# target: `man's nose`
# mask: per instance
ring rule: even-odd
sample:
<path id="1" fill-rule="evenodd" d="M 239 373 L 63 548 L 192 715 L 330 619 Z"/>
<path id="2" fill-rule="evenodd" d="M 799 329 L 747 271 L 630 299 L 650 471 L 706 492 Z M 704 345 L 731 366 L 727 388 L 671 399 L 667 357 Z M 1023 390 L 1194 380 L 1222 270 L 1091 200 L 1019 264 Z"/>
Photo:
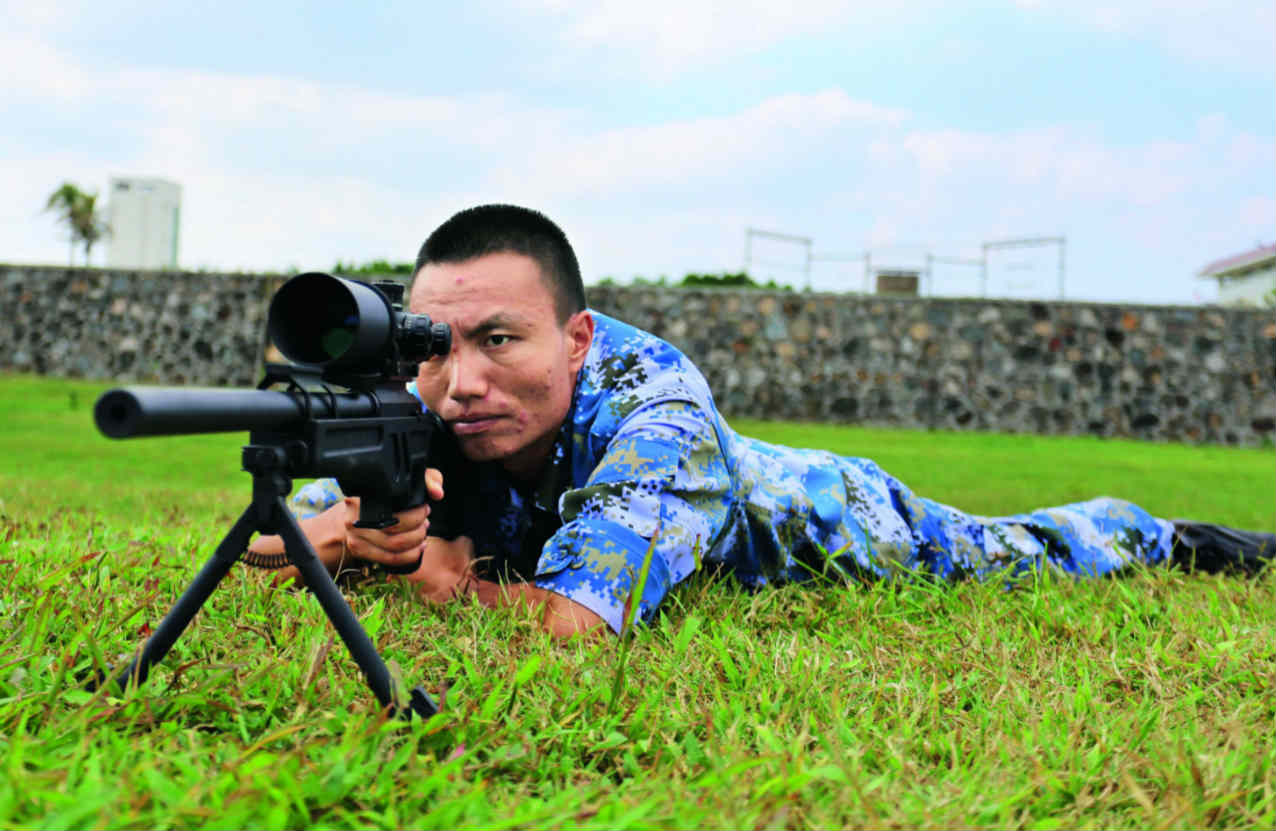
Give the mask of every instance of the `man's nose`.
<path id="1" fill-rule="evenodd" d="M 470 352 L 462 346 L 455 345 L 448 358 L 450 371 L 448 393 L 449 397 L 458 400 L 480 398 L 486 393 L 487 385 L 482 366 L 482 356 Z"/>

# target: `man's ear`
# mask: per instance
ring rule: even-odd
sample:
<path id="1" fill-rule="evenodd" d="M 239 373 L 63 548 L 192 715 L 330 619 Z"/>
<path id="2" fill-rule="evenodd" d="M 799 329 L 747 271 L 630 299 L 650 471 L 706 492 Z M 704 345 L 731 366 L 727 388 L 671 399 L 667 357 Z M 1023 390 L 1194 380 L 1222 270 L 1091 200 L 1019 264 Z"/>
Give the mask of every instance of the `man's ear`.
<path id="1" fill-rule="evenodd" d="M 587 310 L 581 310 L 572 315 L 564 325 L 564 329 L 567 340 L 569 364 L 573 375 L 581 368 L 591 345 L 594 332 L 594 321 L 591 313 Z"/>

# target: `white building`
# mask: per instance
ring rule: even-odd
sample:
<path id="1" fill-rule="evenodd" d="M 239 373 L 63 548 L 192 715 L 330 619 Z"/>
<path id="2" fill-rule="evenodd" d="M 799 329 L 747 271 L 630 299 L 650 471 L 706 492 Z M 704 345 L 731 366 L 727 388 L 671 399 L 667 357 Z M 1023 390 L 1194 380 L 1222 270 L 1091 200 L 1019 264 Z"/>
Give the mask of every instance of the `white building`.
<path id="1" fill-rule="evenodd" d="M 1260 247 L 1213 262 L 1201 269 L 1197 276 L 1217 280 L 1219 285 L 1218 302 L 1224 305 L 1238 305 L 1257 306 L 1276 301 L 1276 244 Z"/>
<path id="2" fill-rule="evenodd" d="M 111 179 L 108 215 L 111 232 L 107 238 L 107 265 L 112 268 L 175 269 L 177 265 L 181 188 L 175 183 L 158 178 L 116 177 Z"/>

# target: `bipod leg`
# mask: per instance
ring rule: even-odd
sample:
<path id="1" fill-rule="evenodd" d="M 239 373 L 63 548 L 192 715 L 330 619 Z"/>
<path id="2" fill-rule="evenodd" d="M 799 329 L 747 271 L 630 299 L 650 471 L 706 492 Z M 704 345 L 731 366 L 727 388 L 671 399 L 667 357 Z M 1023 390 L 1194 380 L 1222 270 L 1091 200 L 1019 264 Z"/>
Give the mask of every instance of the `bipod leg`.
<path id="1" fill-rule="evenodd" d="M 413 712 L 425 719 L 439 710 L 431 697 L 420 687 L 412 688 L 406 708 L 395 701 L 392 678 L 387 667 L 368 636 L 306 538 L 280 496 L 274 508 L 276 529 L 283 539 L 288 558 L 299 570 L 307 587 L 314 595 L 365 676 L 368 684 L 383 707 L 387 707 L 392 714 L 410 718 Z"/>
<path id="2" fill-rule="evenodd" d="M 124 673 L 107 672 L 107 678 L 115 678 L 121 689 L 126 689 L 130 682 L 140 685 L 146 681 L 151 667 L 165 656 L 218 585 L 239 558 L 258 528 L 256 508 L 250 505 L 219 544 L 214 553 L 144 644 Z"/>

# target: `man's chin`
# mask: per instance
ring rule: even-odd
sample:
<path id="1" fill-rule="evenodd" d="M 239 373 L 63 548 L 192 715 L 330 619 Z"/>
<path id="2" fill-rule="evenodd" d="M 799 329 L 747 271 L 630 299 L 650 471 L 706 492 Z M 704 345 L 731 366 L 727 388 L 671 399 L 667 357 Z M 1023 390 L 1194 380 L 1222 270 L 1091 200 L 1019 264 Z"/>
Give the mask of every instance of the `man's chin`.
<path id="1" fill-rule="evenodd" d="M 498 461 L 510 455 L 510 450 L 484 436 L 467 437 L 463 436 L 456 436 L 462 456 L 468 461 L 476 463 Z"/>

